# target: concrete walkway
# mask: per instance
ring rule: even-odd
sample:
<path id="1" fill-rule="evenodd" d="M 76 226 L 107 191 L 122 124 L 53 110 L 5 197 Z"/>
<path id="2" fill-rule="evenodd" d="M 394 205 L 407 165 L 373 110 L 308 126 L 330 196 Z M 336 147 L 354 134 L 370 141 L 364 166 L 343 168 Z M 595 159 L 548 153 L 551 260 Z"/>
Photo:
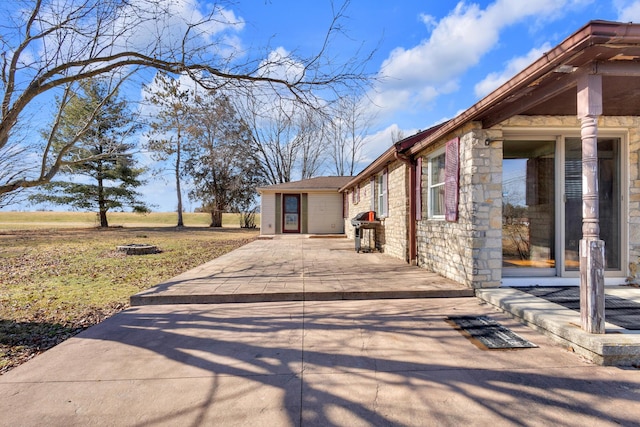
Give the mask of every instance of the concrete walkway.
<path id="1" fill-rule="evenodd" d="M 461 426 L 556 426 L 640 426 L 640 373 L 637 369 L 595 365 L 482 300 L 468 297 L 392 299 L 390 280 L 404 292 L 433 292 L 436 297 L 459 291 L 450 282 L 433 276 L 433 281 L 422 279 L 429 274 L 379 254 L 356 254 L 348 248 L 352 242 L 335 239 L 286 239 L 256 242 L 142 294 L 140 303 L 161 302 L 165 304 L 132 306 L 0 377 L 0 426 L 177 426 L 223 425 L 228 426 Z M 480 348 L 446 321 L 453 315 L 483 315 L 497 321 L 539 347 L 506 351 L 489 351 Z M 303 300 L 246 303 L 254 298 L 260 287 L 275 298 L 284 294 L 281 288 L 303 293 Z M 243 303 L 211 304 L 190 303 L 208 292 L 220 293 Z M 352 300 L 351 296 L 373 286 L 386 299 Z M 329 257 L 340 266 L 340 274 L 323 264 Z M 309 285 L 317 300 L 307 299 L 305 291 Z M 231 260 L 245 260 L 243 269 Z M 290 259 L 277 266 L 275 259 Z M 167 304 L 174 297 L 179 304 Z"/>
<path id="2" fill-rule="evenodd" d="M 598 336 L 581 331 L 579 313 L 511 288 L 473 290 L 435 274 L 380 253 L 355 253 L 353 241 L 342 238 L 310 238 L 294 235 L 256 241 L 152 288 L 131 297 L 131 305 L 298 301 L 312 301 L 407 298 L 471 297 L 475 295 L 509 313 L 520 320 L 561 342 L 594 363 L 608 365 L 640 365 L 640 331 L 627 330 L 608 323 L 606 335 Z M 640 302 L 640 288 L 614 286 L 606 289 L 608 293 L 614 293 L 620 297 Z"/>

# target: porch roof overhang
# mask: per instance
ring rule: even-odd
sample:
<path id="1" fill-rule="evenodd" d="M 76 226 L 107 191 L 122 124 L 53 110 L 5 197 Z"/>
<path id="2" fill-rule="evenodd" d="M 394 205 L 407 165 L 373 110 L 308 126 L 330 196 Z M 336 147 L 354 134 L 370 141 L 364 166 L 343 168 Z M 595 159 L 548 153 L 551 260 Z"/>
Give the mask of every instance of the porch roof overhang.
<path id="1" fill-rule="evenodd" d="M 408 149 L 408 154 L 413 155 L 469 122 L 478 121 L 487 129 L 517 115 L 577 115 L 576 87 L 580 78 L 589 74 L 598 74 L 602 76 L 602 92 L 603 116 L 625 116 L 640 115 L 640 24 L 599 21 L 591 21 L 515 76 L 471 107 L 442 126 L 434 133 Z"/>
<path id="2" fill-rule="evenodd" d="M 602 74 L 602 93 L 603 115 L 614 116 L 627 116 L 640 115 L 640 24 L 605 21 L 591 21 L 494 91 L 455 118 L 404 139 L 393 145 L 339 190 L 345 191 L 380 171 L 395 159 L 397 154 L 414 155 L 470 122 L 480 121 L 484 130 L 517 115 L 577 115 L 577 85 L 580 78 L 589 74 Z"/>
<path id="3" fill-rule="evenodd" d="M 267 193 L 286 192 L 290 193 L 301 192 L 306 192 L 310 193 L 317 192 L 336 192 L 347 182 L 352 178 L 348 176 L 321 176 L 303 180 L 295 181 L 259 187 L 256 189 L 259 194 Z"/>

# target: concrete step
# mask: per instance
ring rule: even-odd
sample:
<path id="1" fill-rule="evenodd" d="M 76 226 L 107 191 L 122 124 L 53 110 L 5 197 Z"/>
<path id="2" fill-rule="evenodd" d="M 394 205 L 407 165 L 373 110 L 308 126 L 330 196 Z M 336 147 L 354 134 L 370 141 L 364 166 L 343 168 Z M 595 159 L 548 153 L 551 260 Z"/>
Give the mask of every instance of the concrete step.
<path id="1" fill-rule="evenodd" d="M 259 293 L 178 294 L 162 293 L 141 293 L 130 297 L 131 306 L 178 304 L 203 304 L 236 303 L 274 302 L 295 301 L 323 301 L 356 300 L 429 298 L 445 298 L 474 297 L 474 291 L 470 289 L 441 289 L 419 290 L 374 291 L 349 291 L 343 292 L 337 291 L 315 292 L 281 292 Z"/>
<path id="2" fill-rule="evenodd" d="M 606 334 L 594 334 L 588 333 L 581 329 L 580 313 L 562 306 L 531 295 L 513 288 L 500 288 L 476 290 L 476 295 L 483 300 L 501 309 L 520 321 L 552 338 L 578 354 L 597 364 L 640 367 L 640 331 L 634 330 L 628 330 L 606 322 Z M 638 298 L 638 289 L 617 289 L 604 292 L 617 293 L 618 296 L 632 300 Z"/>

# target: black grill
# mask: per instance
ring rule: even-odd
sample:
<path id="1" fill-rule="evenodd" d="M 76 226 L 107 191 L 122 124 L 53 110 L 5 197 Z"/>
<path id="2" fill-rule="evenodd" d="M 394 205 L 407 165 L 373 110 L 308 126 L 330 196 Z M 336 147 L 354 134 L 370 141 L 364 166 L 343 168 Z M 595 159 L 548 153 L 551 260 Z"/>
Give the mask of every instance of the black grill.
<path id="1" fill-rule="evenodd" d="M 365 248 L 362 247 L 362 243 L 363 233 L 366 228 L 371 233 L 373 233 L 373 240 L 375 243 L 375 232 L 377 224 L 380 224 L 380 221 L 376 219 L 376 213 L 372 211 L 359 212 L 355 217 L 351 219 L 351 223 L 355 228 L 355 249 L 358 253 L 361 251 L 370 252 L 373 250 L 370 244 Z"/>

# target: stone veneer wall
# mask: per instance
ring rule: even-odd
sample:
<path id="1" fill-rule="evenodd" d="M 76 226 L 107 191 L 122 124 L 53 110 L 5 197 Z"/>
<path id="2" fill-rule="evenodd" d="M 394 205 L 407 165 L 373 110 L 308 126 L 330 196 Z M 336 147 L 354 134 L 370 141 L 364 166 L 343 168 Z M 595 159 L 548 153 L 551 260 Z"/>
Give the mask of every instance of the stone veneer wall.
<path id="1" fill-rule="evenodd" d="M 399 161 L 394 161 L 387 166 L 388 215 L 376 229 L 376 246 L 383 252 L 397 258 L 407 261 L 408 255 L 408 233 L 407 228 L 409 199 L 407 195 L 409 174 L 407 167 Z M 358 204 L 353 204 L 353 188 L 348 191 L 348 216 L 345 220 L 345 231 L 348 238 L 354 239 L 354 228 L 349 221 L 359 213 L 371 210 L 371 185 L 368 177 L 364 182 L 359 183 L 360 191 L 360 200 Z"/>
<path id="2" fill-rule="evenodd" d="M 640 117 L 612 117 L 606 122 L 612 126 L 614 121 L 620 121 L 627 125 L 629 129 L 629 153 L 628 157 L 629 189 L 628 205 L 629 213 L 629 273 L 628 282 L 635 284 L 640 284 Z"/>
<path id="3" fill-rule="evenodd" d="M 450 222 L 428 218 L 428 157 L 434 151 L 439 149 L 455 135 L 451 135 L 420 154 L 423 158 L 422 189 L 422 217 L 417 226 L 418 265 L 470 287 L 492 287 L 499 286 L 501 277 L 502 249 L 502 209 L 501 202 L 502 180 L 502 144 L 499 140 L 485 146 L 485 139 L 490 135 L 476 122 L 460 132 L 459 218 L 457 222 Z"/>
<path id="4" fill-rule="evenodd" d="M 384 220 L 381 237 L 385 237 L 382 243 L 382 251 L 389 255 L 403 260 L 408 262 L 408 216 L 409 200 L 408 195 L 409 175 L 409 171 L 405 164 L 398 161 L 391 163 L 388 167 L 388 173 L 387 180 L 388 186 L 387 190 L 388 196 L 388 217 Z"/>
<path id="5" fill-rule="evenodd" d="M 423 157 L 422 190 L 422 216 L 417 225 L 418 265 L 451 279 L 475 288 L 499 286 L 502 272 L 502 141 L 502 130 L 507 127 L 512 132 L 522 127 L 523 134 L 536 130 L 553 129 L 567 129 L 579 134 L 580 122 L 575 116 L 516 116 L 489 130 L 482 130 L 479 123 L 471 124 L 456 134 L 460 136 L 460 175 L 459 220 L 455 222 L 427 219 L 427 207 L 427 157 L 434 151 L 439 149 L 455 135 L 450 135 L 419 154 Z M 628 132 L 628 161 L 626 165 L 629 178 L 626 196 L 628 208 L 628 242 L 629 260 L 628 273 L 630 282 L 640 283 L 640 117 L 600 117 L 599 122 L 600 134 L 609 129 Z M 385 251 L 406 260 L 407 246 L 408 199 L 407 195 L 408 171 L 398 161 L 389 167 L 389 204 L 390 216 L 385 222 L 388 242 L 384 245 Z M 359 212 L 369 210 L 371 198 L 369 180 L 361 184 L 360 202 L 354 206 L 349 191 L 349 209 L 345 230 L 349 238 L 355 237 L 349 220 Z M 485 140 L 489 137 L 499 139 L 486 145 Z M 405 185 L 399 185 L 400 178 L 404 173 Z M 405 221 L 401 221 L 403 208 Z M 562 130 L 549 132 L 561 134 Z M 401 196 L 395 192 L 404 191 Z M 403 233 L 407 238 L 402 241 Z"/>
<path id="6" fill-rule="evenodd" d="M 479 125 L 460 131 L 460 190 L 458 223 L 427 219 L 427 158 L 430 153 L 442 147 L 445 142 L 454 136 L 449 136 L 422 153 L 423 159 L 423 217 L 418 223 L 418 264 L 459 282 L 476 288 L 499 286 L 502 272 L 502 148 L 501 140 L 505 127 L 511 132 L 518 132 L 518 128 L 522 128 L 522 135 L 547 130 L 549 134 L 561 134 L 570 132 L 579 135 L 581 122 L 574 116 L 516 116 L 489 130 L 480 129 Z M 628 156 L 621 156 L 627 159 L 628 191 L 625 195 L 628 211 L 628 246 L 629 264 L 627 268 L 628 282 L 640 283 L 640 117 L 599 117 L 599 134 L 606 134 L 606 130 L 625 131 L 628 135 Z M 487 146 L 483 143 L 487 137 L 498 138 Z"/>

